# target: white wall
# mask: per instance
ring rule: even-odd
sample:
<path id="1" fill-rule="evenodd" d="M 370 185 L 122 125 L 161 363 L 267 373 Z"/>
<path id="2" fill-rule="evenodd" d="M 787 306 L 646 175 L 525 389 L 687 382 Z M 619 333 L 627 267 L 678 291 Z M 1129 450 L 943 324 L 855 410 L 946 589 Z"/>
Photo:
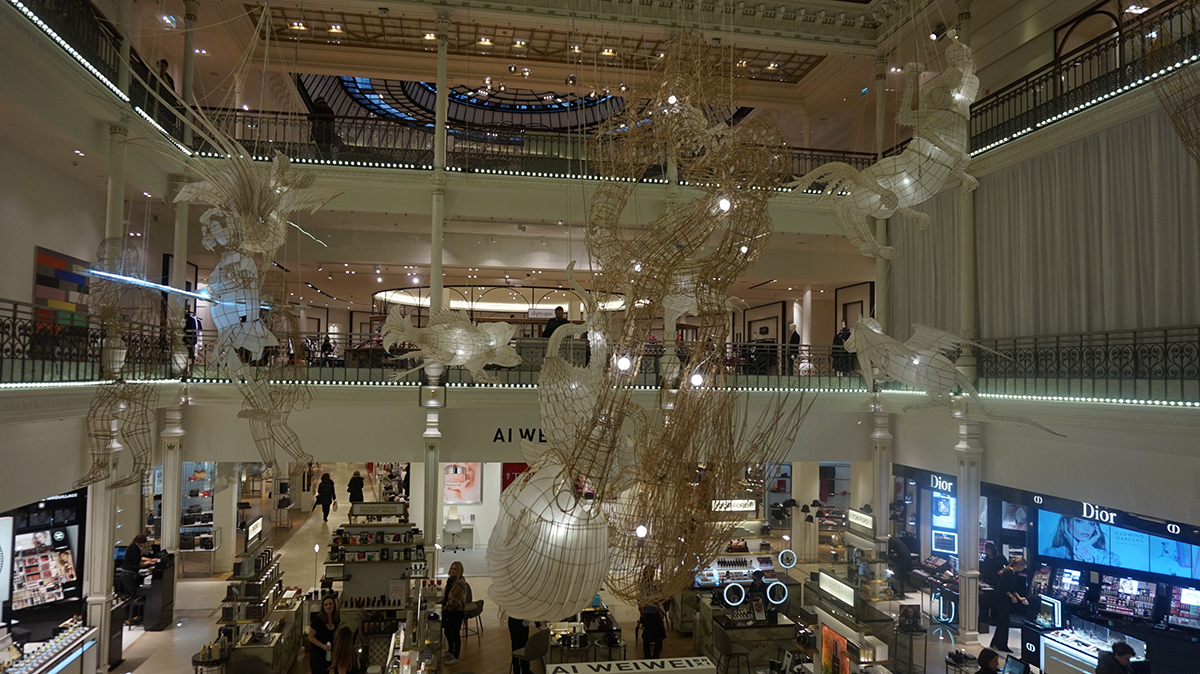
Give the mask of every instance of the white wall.
<path id="1" fill-rule="evenodd" d="M 35 158 L 0 143 L 0 220 L 3 224 L 4 245 L 0 251 L 0 297 L 27 302 L 32 302 L 36 245 L 84 260 L 93 260 L 98 246 L 103 237 L 106 199 L 104 192 L 91 187 L 60 171 L 53 169 Z"/>

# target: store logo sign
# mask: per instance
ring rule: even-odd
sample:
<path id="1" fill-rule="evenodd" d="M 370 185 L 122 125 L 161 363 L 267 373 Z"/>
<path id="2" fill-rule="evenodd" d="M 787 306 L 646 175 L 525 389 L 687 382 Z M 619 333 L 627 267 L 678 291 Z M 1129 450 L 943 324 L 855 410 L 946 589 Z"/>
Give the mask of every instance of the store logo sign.
<path id="1" fill-rule="evenodd" d="M 751 499 L 736 499 L 732 500 L 715 500 L 711 502 L 711 510 L 714 512 L 732 512 L 755 511 L 757 506 L 755 501 Z"/>
<path id="2" fill-rule="evenodd" d="M 873 517 L 871 516 L 851 509 L 847 511 L 848 520 L 853 524 L 869 529 L 873 529 Z"/>
<path id="3" fill-rule="evenodd" d="M 1086 502 L 1082 502 L 1083 514 L 1083 518 L 1096 520 L 1102 522 L 1112 524 L 1116 523 L 1117 513 L 1105 510 Z"/>
<path id="4" fill-rule="evenodd" d="M 931 488 L 938 491 L 948 492 L 953 490 L 953 483 L 946 479 L 936 475 L 931 475 Z"/>

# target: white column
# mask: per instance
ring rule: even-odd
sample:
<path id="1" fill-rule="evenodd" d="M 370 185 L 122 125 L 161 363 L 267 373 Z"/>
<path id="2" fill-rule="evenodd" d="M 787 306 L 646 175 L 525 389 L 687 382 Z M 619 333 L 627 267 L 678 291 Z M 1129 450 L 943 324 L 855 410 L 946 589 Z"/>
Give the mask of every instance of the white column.
<path id="1" fill-rule="evenodd" d="M 893 490 L 891 447 L 893 436 L 890 431 L 890 415 L 883 411 L 880 396 L 877 392 L 872 398 L 872 411 L 873 427 L 871 435 L 872 455 L 874 471 L 874 516 L 876 547 L 881 557 L 886 557 L 888 540 L 890 535 L 890 508 Z"/>
<path id="2" fill-rule="evenodd" d="M 172 553 L 178 553 L 179 529 L 181 519 L 183 438 L 185 434 L 182 424 L 182 405 L 165 408 L 164 413 L 163 427 L 160 433 L 163 460 L 162 467 L 163 473 L 162 508 L 160 528 L 163 549 Z"/>
<path id="3" fill-rule="evenodd" d="M 881 160 L 885 149 L 886 107 L 886 54 L 880 53 L 875 56 L 875 75 L 874 79 L 876 103 L 876 118 L 875 139 L 877 160 Z M 874 316 L 888 332 L 887 314 L 888 294 L 888 260 L 877 256 L 876 261 L 876 284 Z M 876 238 L 880 246 L 888 246 L 887 219 L 875 219 Z"/>
<path id="4" fill-rule="evenodd" d="M 436 19 L 438 55 L 436 81 L 434 155 L 434 165 L 432 181 L 433 196 L 432 213 L 430 267 L 430 318 L 440 313 L 443 294 L 442 262 L 443 256 L 444 205 L 446 179 L 445 175 L 448 95 L 447 74 L 448 31 L 450 23 L 446 16 L 442 15 Z"/>
<path id="5" fill-rule="evenodd" d="M 101 637 L 98 643 L 98 672 L 107 672 L 109 645 L 108 639 L 113 591 L 114 557 L 112 552 L 114 543 L 116 514 L 115 495 L 110 486 L 120 475 L 120 455 L 123 448 L 118 439 L 119 420 L 112 420 L 113 438 L 109 445 L 109 478 L 103 482 L 91 484 L 88 488 L 87 513 L 87 547 L 89 554 L 85 555 L 84 584 L 87 625 L 98 628 Z"/>
<path id="6" fill-rule="evenodd" d="M 181 78 L 181 96 L 184 103 L 189 106 L 194 103 L 193 94 L 195 43 L 195 27 L 197 18 L 198 0 L 184 0 L 185 16 L 184 27 L 184 49 Z M 190 125 L 184 125 L 184 144 L 190 146 L 192 139 L 192 129 Z"/>
<path id="7" fill-rule="evenodd" d="M 959 419 L 959 441 L 955 447 L 957 462 L 957 498 L 959 553 L 959 617 L 960 629 L 964 632 L 978 632 L 979 546 L 980 489 L 983 448 L 980 438 L 980 428 L 978 423 L 956 414 Z"/>
<path id="8" fill-rule="evenodd" d="M 819 524 L 816 520 L 816 508 L 811 508 L 811 503 L 820 497 L 819 462 L 811 461 L 807 462 L 793 462 L 793 492 L 792 496 L 800 506 L 810 505 L 810 513 L 804 513 L 798 508 L 791 511 L 794 519 L 793 534 L 798 540 L 793 541 L 793 548 L 801 559 L 807 562 L 817 562 L 819 546 Z M 814 520 L 811 524 L 805 521 L 806 514 L 812 516 Z"/>
<path id="9" fill-rule="evenodd" d="M 107 187 L 107 205 L 105 225 L 105 238 L 124 237 L 123 217 L 124 213 L 125 181 L 126 150 L 125 145 L 128 134 L 128 128 L 123 124 L 110 125 L 109 172 Z"/>
<path id="10" fill-rule="evenodd" d="M 976 255 L 975 206 L 974 191 L 959 193 L 959 269 L 960 335 L 973 341 L 979 339 L 977 302 L 978 296 Z M 971 16 L 969 0 L 959 0 L 959 12 L 958 39 L 965 45 L 969 45 Z M 972 382 L 976 377 L 976 356 L 973 349 L 964 349 L 956 365 Z"/>
<path id="11" fill-rule="evenodd" d="M 807 345 L 812 343 L 812 307 L 813 297 L 811 283 L 805 287 L 801 309 L 800 333 L 801 337 L 801 343 Z"/>
<path id="12" fill-rule="evenodd" d="M 175 212 L 173 239 L 173 255 L 168 284 L 173 288 L 186 289 L 189 202 L 179 202 L 174 204 Z M 177 375 L 182 376 L 187 372 L 188 366 L 187 350 L 182 340 L 182 328 L 186 299 L 179 295 L 172 295 L 167 303 L 170 327 L 177 331 L 171 342 L 172 364 Z M 175 174 L 172 178 L 176 192 L 187 182 L 186 176 Z"/>
<path id="13" fill-rule="evenodd" d="M 423 434 L 425 453 L 424 478 L 424 523 L 426 547 L 426 554 L 429 558 L 429 569 L 437 571 L 440 555 L 434 544 L 441 538 L 442 498 L 440 455 L 440 445 L 439 412 L 432 408 L 427 410 L 426 428 Z"/>
<path id="14" fill-rule="evenodd" d="M 119 38 L 119 58 L 117 78 L 117 88 L 128 95 L 130 91 L 130 71 L 131 45 L 129 35 L 132 24 L 132 8 L 133 0 L 117 0 L 116 27 Z"/>

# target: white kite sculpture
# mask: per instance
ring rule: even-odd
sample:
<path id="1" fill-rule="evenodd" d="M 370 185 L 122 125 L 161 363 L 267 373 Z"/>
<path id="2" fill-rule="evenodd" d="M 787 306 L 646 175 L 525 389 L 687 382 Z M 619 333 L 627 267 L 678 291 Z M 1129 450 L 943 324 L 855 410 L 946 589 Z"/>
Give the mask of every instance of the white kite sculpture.
<path id="1" fill-rule="evenodd" d="M 445 310 L 430 320 L 428 327 L 414 327 L 398 305 L 390 311 L 381 331 L 382 345 L 386 349 L 399 344 L 408 343 L 418 346 L 418 350 L 404 354 L 404 358 L 424 358 L 425 364 L 396 375 L 395 380 L 435 363 L 450 367 L 461 366 L 467 369 L 476 383 L 500 384 L 496 374 L 484 370 L 485 365 L 494 364 L 503 367 L 515 367 L 523 360 L 510 343 L 516 328 L 505 322 L 472 323 L 464 312 Z"/>
<path id="2" fill-rule="evenodd" d="M 845 341 L 844 348 L 849 352 L 858 354 L 860 371 L 868 390 L 874 391 L 876 382 L 894 381 L 925 392 L 929 397 L 928 402 L 906 406 L 905 410 L 922 407 L 953 404 L 956 388 L 967 392 L 986 416 L 993 419 L 1026 424 L 1061 437 L 1065 437 L 1029 419 L 994 415 L 981 404 L 978 393 L 967 376 L 959 370 L 949 355 L 965 346 L 974 346 L 1003 357 L 1003 355 L 979 344 L 944 331 L 918 324 L 912 324 L 913 335 L 903 343 L 883 333 L 881 325 L 875 319 L 865 318 L 850 329 L 850 337 Z"/>
<path id="3" fill-rule="evenodd" d="M 958 177 L 964 190 L 973 190 L 978 182 L 966 172 L 970 161 L 968 124 L 971 104 L 975 98 L 979 85 L 970 51 L 951 31 L 945 54 L 948 64 L 940 76 L 920 91 L 918 110 L 911 110 L 913 94 L 923 67 L 916 63 L 906 64 L 904 91 L 896 122 L 914 128 L 912 140 L 902 153 L 882 159 L 860 172 L 847 164 L 836 162 L 820 166 L 790 185 L 801 191 L 815 184 L 823 184 L 823 195 L 832 197 L 835 216 L 845 235 L 866 257 L 894 258 L 894 249 L 880 245 L 866 218 L 886 219 L 897 213 L 905 215 L 922 227 L 929 222 L 928 216 L 911 209 L 938 194 L 952 175 Z"/>

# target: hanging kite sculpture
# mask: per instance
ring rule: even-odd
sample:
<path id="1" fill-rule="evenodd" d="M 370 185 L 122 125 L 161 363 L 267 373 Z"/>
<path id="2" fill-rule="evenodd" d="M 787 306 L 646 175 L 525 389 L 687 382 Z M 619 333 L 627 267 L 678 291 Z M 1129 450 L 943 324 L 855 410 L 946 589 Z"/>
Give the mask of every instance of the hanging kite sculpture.
<path id="1" fill-rule="evenodd" d="M 492 597 L 509 615 L 554 621 L 583 607 L 603 584 L 617 598 L 635 604 L 661 603 L 692 584 L 696 571 L 723 550 L 736 523 L 733 514 L 712 509 L 712 501 L 739 497 L 749 488 L 743 480 L 746 464 L 778 460 L 790 446 L 803 416 L 798 405 L 772 404 L 756 421 L 748 419 L 740 396 L 724 388 L 727 288 L 758 258 L 772 229 L 767 202 L 790 175 L 783 133 L 761 118 L 727 123 L 743 84 L 733 76 L 738 56 L 731 49 L 708 46 L 700 34 L 688 31 L 672 41 L 652 73 L 626 96 L 627 104 L 594 133 L 589 157 L 603 176 L 587 208 L 588 248 L 594 266 L 605 273 L 594 281 L 594 297 L 623 295 L 625 303 L 621 331 L 611 334 L 606 320 L 588 325 L 588 335 L 604 334 L 601 351 L 593 341 L 592 367 L 564 369 L 551 351 L 542 372 L 553 391 L 563 391 L 560 403 L 549 389 L 541 407 L 543 416 L 568 411 L 577 417 L 569 421 L 549 420 L 554 447 L 502 496 L 500 518 L 487 548 Z M 697 340 L 679 367 L 679 381 L 664 379 L 656 407 L 648 412 L 632 400 L 655 316 L 678 312 L 685 303 L 700 325 Z M 700 195 L 638 229 L 621 225 L 621 217 L 646 171 L 672 161 Z M 569 555 L 549 532 L 575 535 L 579 551 Z M 588 393 L 572 398 L 570 385 L 587 386 Z M 680 300 L 681 279 L 690 279 Z"/>
<path id="2" fill-rule="evenodd" d="M 895 254 L 893 248 L 880 245 L 867 218 L 886 219 L 899 212 L 924 227 L 929 217 L 911 209 L 940 192 L 950 176 L 958 177 L 965 191 L 977 187 L 977 181 L 966 172 L 970 161 L 968 125 L 971 106 L 979 86 L 969 48 L 959 42 L 952 30 L 948 35 L 950 42 L 944 53 L 948 66 L 937 78 L 923 88 L 917 87 L 922 68 L 921 64 L 907 64 L 904 70 L 905 81 L 901 105 L 895 121 L 914 128 L 911 143 L 898 155 L 884 158 L 861 172 L 844 163 L 836 162 L 820 166 L 791 184 L 800 191 L 822 184 L 822 194 L 832 199 L 835 216 L 845 235 L 865 256 L 891 259 Z M 918 109 L 911 110 L 914 89 L 920 90 Z"/>
<path id="3" fill-rule="evenodd" d="M 95 274 L 88 283 L 89 311 L 103 329 L 101 363 L 104 379 L 86 416 L 89 450 L 92 460 L 92 469 L 74 484 L 76 489 L 110 479 L 111 473 L 111 445 L 117 437 L 133 459 L 128 475 L 110 484 L 110 489 L 139 484 L 150 467 L 152 444 L 150 425 L 157 396 L 154 385 L 140 379 L 148 375 L 146 354 L 138 352 L 146 346 L 140 338 L 143 334 L 157 334 L 158 327 L 148 330 L 157 321 L 161 301 L 152 290 Z M 144 275 L 137 249 L 128 246 L 124 238 L 114 237 L 104 240 L 99 248 L 93 270 L 107 274 L 142 279 Z"/>
<path id="4" fill-rule="evenodd" d="M 398 374 L 393 379 L 398 380 L 410 373 L 436 363 L 449 367 L 461 366 L 468 370 L 476 383 L 500 384 L 499 379 L 494 373 L 483 370 L 486 365 L 493 364 L 503 367 L 514 367 L 521 363 L 521 357 L 510 344 L 516 328 L 505 322 L 472 323 L 465 313 L 446 309 L 430 320 L 428 327 L 414 328 L 400 307 L 394 307 L 389 313 L 381 332 L 382 344 L 385 349 L 404 343 L 416 344 L 418 351 L 405 353 L 404 358 L 423 358 L 425 362 L 421 366 Z"/>
<path id="5" fill-rule="evenodd" d="M 964 346 L 974 346 L 1003 357 L 1003 355 L 979 344 L 944 331 L 913 323 L 913 335 L 905 342 L 901 342 L 883 333 L 882 328 L 876 319 L 866 318 L 861 320 L 850 329 L 851 334 L 844 344 L 846 351 L 857 354 L 862 376 L 868 390 L 874 391 L 876 382 L 894 381 L 926 392 L 930 399 L 925 403 L 907 406 L 904 410 L 937 405 L 951 405 L 957 389 L 967 392 L 982 412 L 991 419 L 1027 424 L 1052 434 L 1066 437 L 1028 419 L 994 415 L 979 401 L 979 394 L 968 377 L 958 370 L 951 357 Z"/>
<path id="6" fill-rule="evenodd" d="M 201 216 L 203 246 L 220 256 L 210 275 L 211 317 L 218 333 L 213 353 L 244 396 L 244 404 L 239 416 L 250 420 L 252 435 L 263 462 L 269 471 L 274 469 L 277 448 L 283 448 L 293 459 L 297 468 L 311 460 L 287 422 L 287 415 L 309 398 L 302 377 L 285 384 L 270 384 L 279 367 L 295 363 L 297 336 L 289 336 L 287 349 L 270 326 L 270 317 L 280 324 L 279 312 L 283 311 L 281 284 L 279 293 L 262 293 L 266 264 L 286 239 L 289 214 L 305 211 L 314 212 L 342 191 L 312 187 L 316 176 L 306 172 L 291 170 L 289 158 L 277 153 L 268 170 L 262 171 L 236 142 L 213 129 L 217 144 L 225 156 L 211 162 L 196 162 L 191 168 L 205 179 L 182 187 L 175 201 L 207 203 L 214 206 Z"/>

